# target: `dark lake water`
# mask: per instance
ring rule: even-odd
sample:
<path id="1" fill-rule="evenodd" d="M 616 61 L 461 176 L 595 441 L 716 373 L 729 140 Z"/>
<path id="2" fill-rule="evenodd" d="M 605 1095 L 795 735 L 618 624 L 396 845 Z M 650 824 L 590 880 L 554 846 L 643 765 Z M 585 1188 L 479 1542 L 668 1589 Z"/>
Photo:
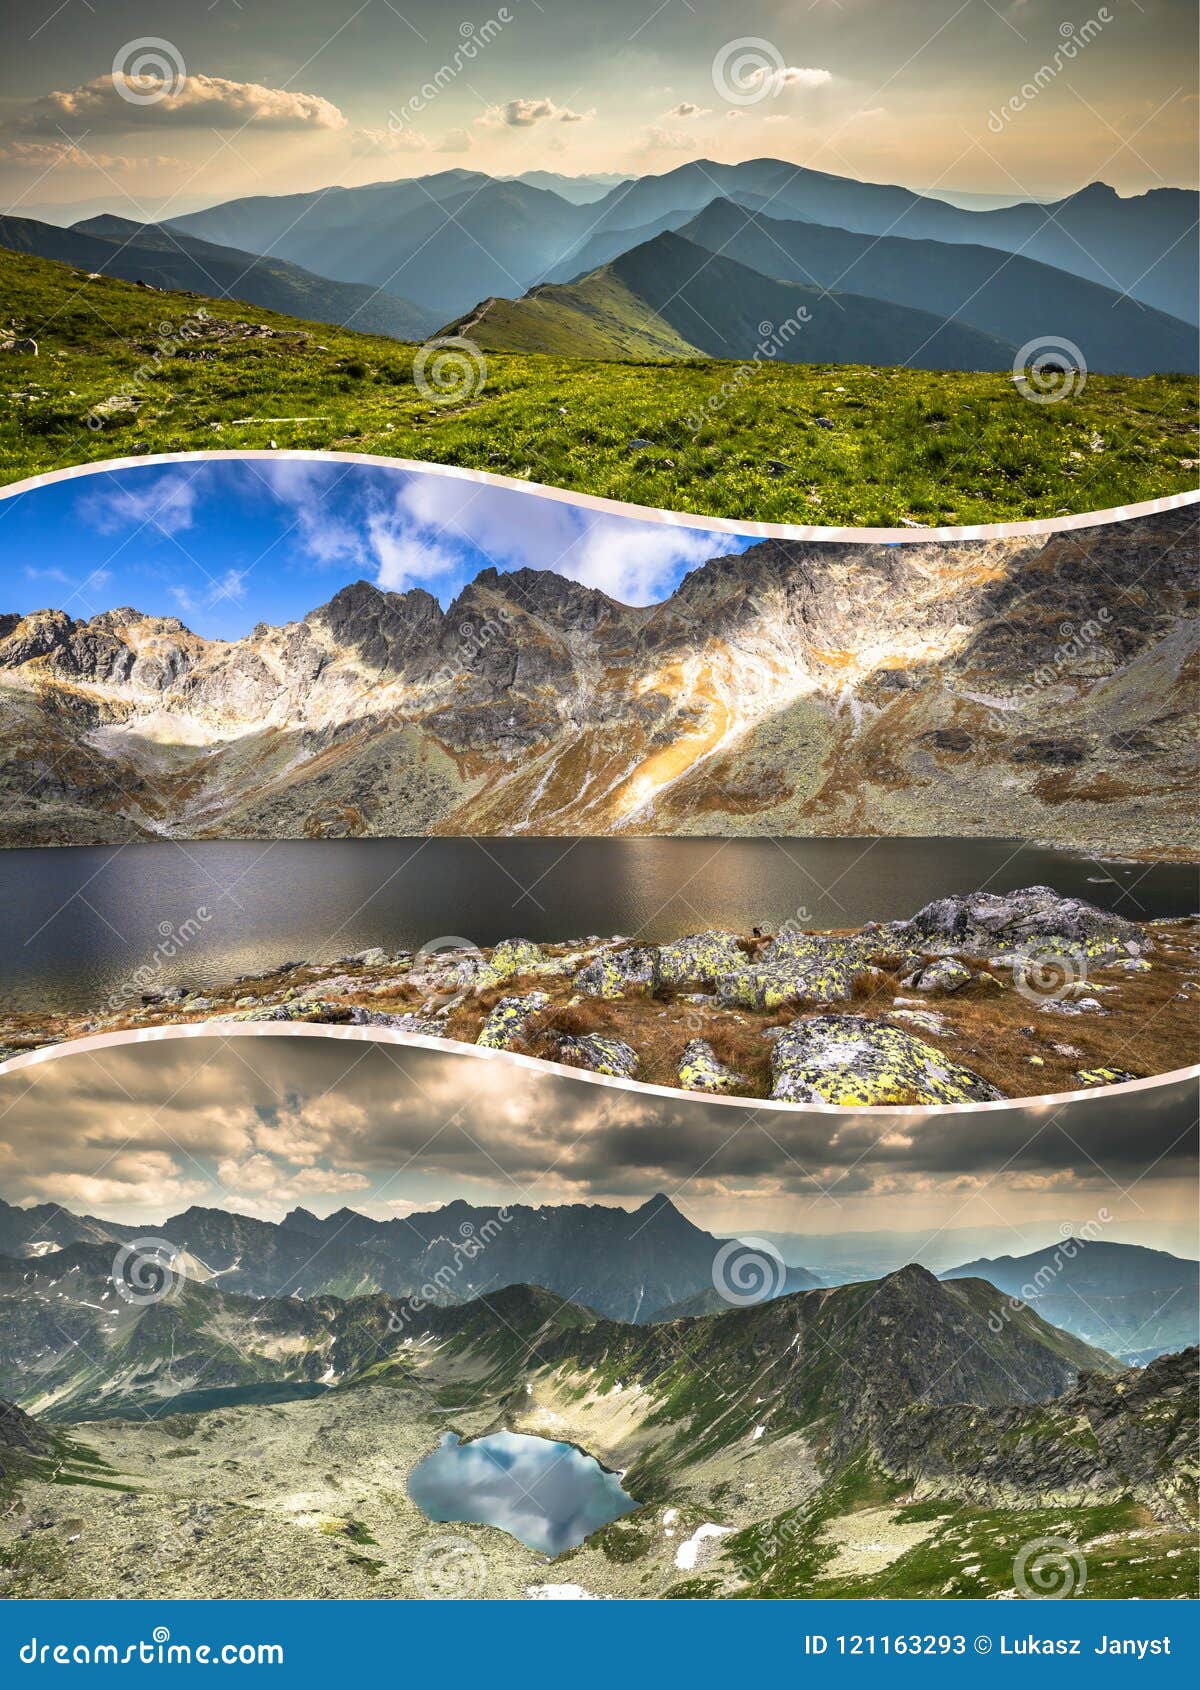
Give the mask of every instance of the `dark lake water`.
<path id="1" fill-rule="evenodd" d="M 623 1491 L 618 1477 L 573 1445 L 506 1431 L 461 1444 L 454 1433 L 447 1433 L 438 1448 L 411 1472 L 407 1492 L 429 1519 L 439 1522 L 473 1522 L 498 1526 L 534 1550 L 554 1557 L 584 1541 L 589 1535 L 639 1505 Z"/>
<path id="2" fill-rule="evenodd" d="M 1190 913 L 1197 906 L 1196 871 L 1191 865 L 1110 864 L 999 839 L 434 839 L 163 843 L 0 851 L 0 896 L 6 939 L 0 950 L 0 1002 L 7 1007 L 72 1010 L 103 1002 L 136 977 L 143 989 L 202 988 L 297 960 L 326 961 L 378 944 L 391 951 L 454 938 L 485 947 L 509 936 L 544 941 L 620 933 L 660 942 L 712 925 L 775 927 L 787 919 L 820 928 L 909 916 L 933 897 L 979 889 L 1003 891 L 1041 882 L 1137 919 Z"/>

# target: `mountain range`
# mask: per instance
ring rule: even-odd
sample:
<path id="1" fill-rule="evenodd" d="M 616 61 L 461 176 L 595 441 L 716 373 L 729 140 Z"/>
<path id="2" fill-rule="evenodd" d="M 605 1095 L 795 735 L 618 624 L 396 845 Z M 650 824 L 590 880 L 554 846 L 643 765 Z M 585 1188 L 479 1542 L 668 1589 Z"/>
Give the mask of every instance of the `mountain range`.
<path id="1" fill-rule="evenodd" d="M 195 1282 L 254 1297 L 360 1296 L 373 1292 L 457 1303 L 524 1281 L 623 1321 L 655 1319 L 664 1309 L 713 1288 L 713 1262 L 722 1242 L 691 1223 L 661 1194 L 632 1212 L 599 1205 L 479 1207 L 458 1201 L 436 1210 L 380 1222 L 345 1208 L 322 1220 L 298 1207 L 279 1224 L 212 1208 L 194 1207 L 161 1223 L 153 1232 L 180 1252 L 179 1269 Z M 67 1248 L 104 1246 L 110 1268 L 113 1250 L 142 1236 L 146 1229 L 74 1214 L 53 1204 L 22 1209 L 0 1202 L 0 1257 L 35 1258 L 53 1279 L 63 1278 L 57 1254 Z M 795 1266 L 780 1278 L 780 1291 L 816 1286 L 817 1279 Z"/>
<path id="2" fill-rule="evenodd" d="M 1161 188 L 1127 200 L 1098 183 L 1056 203 L 969 209 L 908 191 L 762 159 L 731 166 L 698 160 L 656 177 L 568 179 L 545 171 L 503 180 L 460 168 L 406 181 L 235 200 L 155 225 L 102 214 L 63 228 L 24 218 L 0 218 L 0 245 L 156 286 L 244 300 L 294 315 L 408 339 L 423 339 L 445 324 L 487 348 L 594 358 L 750 357 L 774 326 L 806 307 L 806 330 L 769 354 L 790 361 L 990 370 L 1007 368 L 1027 343 L 1074 342 L 1092 371 L 1133 374 L 1196 370 L 1196 194 Z"/>
<path id="3" fill-rule="evenodd" d="M 548 188 L 456 169 L 413 180 L 300 194 L 239 199 L 173 220 L 174 228 L 247 251 L 270 252 L 341 279 L 390 287 L 451 319 L 481 298 L 523 290 L 573 264 L 578 275 L 589 240 L 612 231 L 641 231 L 687 221 L 715 199 L 729 199 L 774 219 L 807 222 L 860 234 L 992 247 L 1066 271 L 1195 322 L 1197 258 L 1188 232 L 1196 225 L 1197 194 L 1163 187 L 1126 200 L 1099 182 L 1056 202 L 971 212 L 896 186 L 856 181 L 770 158 L 728 166 L 704 159 L 619 184 L 590 205 L 572 205 Z M 1041 323 L 1041 332 L 1070 333 L 1068 325 Z"/>
<path id="4" fill-rule="evenodd" d="M 176 1252 L 172 1269 L 193 1285 L 254 1299 L 417 1298 L 431 1307 L 455 1307 L 522 1282 L 623 1324 L 650 1324 L 727 1312 L 731 1302 L 719 1291 L 717 1257 L 730 1243 L 695 1226 L 661 1193 L 632 1211 L 602 1205 L 478 1206 L 459 1200 L 432 1211 L 381 1222 L 345 1208 L 322 1219 L 299 1207 L 277 1223 L 213 1208 L 193 1207 L 149 1229 Z M 1067 1240 L 1040 1253 L 964 1263 L 937 1275 L 944 1282 L 978 1279 L 1035 1310 L 1046 1322 L 1134 1365 L 1200 1341 L 1196 1262 L 1135 1245 Z M 116 1253 L 146 1235 L 147 1228 L 79 1215 L 52 1203 L 19 1209 L 0 1200 L 0 1272 L 18 1297 L 20 1284 L 57 1292 L 57 1301 L 79 1302 L 83 1294 L 74 1277 L 77 1262 L 86 1279 L 111 1274 Z M 805 1267 L 780 1264 L 769 1290 L 776 1296 L 821 1287 L 821 1281 Z M 106 1319 L 118 1305 L 92 1289 L 84 1303 Z M 761 1242 L 747 1241 L 745 1250 L 761 1254 Z M 830 1272 L 826 1285 L 842 1283 Z"/>
<path id="5" fill-rule="evenodd" d="M 283 837 L 444 833 L 993 834 L 998 813 L 1010 834 L 1112 851 L 1181 849 L 1191 837 L 1194 764 L 1188 667 L 1195 657 L 1194 507 L 1075 533 L 950 543 L 840 544 L 769 541 L 696 567 L 666 601 L 636 609 L 546 570 L 483 571 L 445 611 L 423 588 L 395 594 L 358 581 L 301 620 L 229 642 L 199 638 L 176 619 L 121 608 L 79 621 L 58 610 L 0 616 L 0 836 L 5 844 L 78 843 L 153 837 Z"/>

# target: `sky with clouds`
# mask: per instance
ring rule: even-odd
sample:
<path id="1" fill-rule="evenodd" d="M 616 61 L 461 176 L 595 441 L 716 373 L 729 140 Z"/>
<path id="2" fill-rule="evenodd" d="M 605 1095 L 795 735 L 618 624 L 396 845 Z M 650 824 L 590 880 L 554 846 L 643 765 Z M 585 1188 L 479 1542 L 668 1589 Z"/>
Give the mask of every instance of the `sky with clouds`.
<path id="1" fill-rule="evenodd" d="M 427 589 L 445 605 L 485 567 L 550 569 L 630 603 L 643 604 L 668 596 L 686 571 L 714 556 L 740 552 L 750 541 L 691 528 L 587 511 L 533 492 L 488 487 L 454 475 L 368 466 L 331 458 L 271 458 L 135 466 L 54 482 L 0 502 L 0 570 L 6 591 L 0 610 L 64 609 L 79 619 L 119 605 L 178 618 L 205 637 L 239 638 L 260 621 L 279 624 L 300 618 L 350 581 L 365 578 L 388 590 Z"/>
<path id="2" fill-rule="evenodd" d="M 181 0 L 7 0 L 0 68 L 0 204 L 32 216 L 54 205 L 119 210 L 132 217 L 178 214 L 240 194 L 273 194 L 468 167 L 504 176 L 531 169 L 646 174 L 704 156 L 727 163 L 768 154 L 839 174 L 911 185 L 1044 198 L 1102 178 L 1127 193 L 1195 182 L 1195 9 L 1190 0 L 1079 0 L 802 0 L 760 0 L 731 12 L 726 0 L 483 0 L 477 6 L 448 9 L 435 0 L 214 0 L 210 6 Z M 1017 119 L 995 126 L 988 119 L 1046 66 L 1050 71 Z M 168 98 L 146 100 L 137 75 L 149 66 L 170 84 Z M 1084 44 L 1064 59 L 1064 41 L 1074 30 Z"/>
<path id="3" fill-rule="evenodd" d="M 59 1201 L 76 1211 L 151 1224 L 196 1202 L 276 1219 L 297 1203 L 324 1215 L 346 1204 L 382 1219 L 461 1198 L 477 1203 L 602 1201 L 633 1207 L 662 1190 L 698 1223 L 714 1230 L 825 1232 L 935 1226 L 1012 1226 L 1018 1254 L 1022 1227 L 1084 1223 L 1106 1208 L 1130 1238 L 1151 1241 L 1166 1224 L 1186 1240 L 1195 1223 L 1196 1123 L 1192 1085 L 1174 1082 L 1119 1099 L 1087 1093 L 1065 1105 L 874 1115 L 773 1110 L 667 1097 L 556 1075 L 501 1055 L 473 1056 L 354 1039 L 246 1034 L 159 1039 L 87 1052 L 59 1051 L 52 1059 L 0 1076 L 0 1195 L 10 1202 Z"/>

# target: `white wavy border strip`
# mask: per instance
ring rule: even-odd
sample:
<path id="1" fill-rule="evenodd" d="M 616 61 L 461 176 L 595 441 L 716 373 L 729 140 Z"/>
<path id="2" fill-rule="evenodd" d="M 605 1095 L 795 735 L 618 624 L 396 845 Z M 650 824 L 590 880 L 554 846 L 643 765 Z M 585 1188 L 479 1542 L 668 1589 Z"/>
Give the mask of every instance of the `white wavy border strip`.
<path id="1" fill-rule="evenodd" d="M 184 463 L 269 459 L 346 462 L 418 474 L 432 474 L 564 503 L 599 514 L 613 515 L 722 534 L 832 543 L 903 542 L 949 542 L 1047 535 L 1119 523 L 1200 503 L 1200 489 L 1100 511 L 1019 522 L 938 528 L 830 527 L 764 522 L 711 516 L 638 505 L 476 469 L 403 458 L 315 449 L 223 449 L 129 456 L 81 464 L 32 476 L 0 489 L 0 500 L 18 497 L 59 482 L 99 474 Z"/>
<path id="2" fill-rule="evenodd" d="M 831 1116 L 842 1121 L 866 1116 L 885 1120 L 1028 1109 L 1041 1111 L 1103 1099 L 1128 1098 L 1139 1093 L 1195 1080 L 1200 1084 L 1200 1064 L 1118 1085 L 969 1104 L 847 1107 L 838 1105 L 793 1103 L 768 1099 L 728 1097 L 606 1076 L 519 1053 L 385 1028 L 316 1023 L 204 1021 L 87 1035 L 47 1045 L 0 1062 L 0 1083 L 12 1074 L 52 1061 L 97 1051 L 174 1039 L 246 1037 L 322 1038 L 402 1047 L 514 1065 L 544 1076 L 598 1086 L 685 1106 L 692 1104 L 796 1116 Z"/>

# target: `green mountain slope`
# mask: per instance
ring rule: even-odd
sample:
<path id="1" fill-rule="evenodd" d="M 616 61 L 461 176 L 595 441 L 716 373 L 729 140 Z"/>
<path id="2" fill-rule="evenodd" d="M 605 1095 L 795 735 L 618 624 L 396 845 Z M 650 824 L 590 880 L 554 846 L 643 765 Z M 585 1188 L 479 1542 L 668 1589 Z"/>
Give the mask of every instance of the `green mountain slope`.
<path id="1" fill-rule="evenodd" d="M 270 313 L 258 307 L 147 291 L 109 277 L 87 282 L 77 269 L 0 248 L 0 280 L 12 343 L 0 348 L 0 481 L 134 453 L 263 448 L 354 451 L 475 468 L 632 503 L 758 521 L 864 524 L 996 522 L 1095 510 L 1194 489 L 1198 452 L 1194 395 L 1187 379 L 1095 377 L 1056 404 L 1028 404 L 1008 375 L 762 363 L 746 381 L 721 361 L 663 361 L 648 375 L 643 365 L 492 353 L 464 388 L 442 395 L 413 382 L 414 352 L 394 342 Z M 38 343 L 37 356 L 14 349 L 27 336 Z"/>
<path id="2" fill-rule="evenodd" d="M 489 300 L 452 327 L 485 347 L 617 359 L 662 356 L 704 356 L 733 359 L 767 357 L 786 363 L 905 365 L 922 369 L 1011 370 L 1015 346 L 960 323 L 946 323 L 931 313 L 847 292 L 834 294 L 773 279 L 727 257 L 718 256 L 668 230 L 572 283 L 539 286 L 519 301 Z"/>
<path id="3" fill-rule="evenodd" d="M 421 340 L 436 327 L 436 315 L 384 290 L 361 284 L 332 281 L 284 260 L 223 247 L 156 225 L 140 225 L 115 216 L 100 216 L 65 229 L 23 218 L 0 217 L 0 246 L 161 289 L 195 292 L 216 299 L 232 299 L 306 318 L 406 340 Z"/>

